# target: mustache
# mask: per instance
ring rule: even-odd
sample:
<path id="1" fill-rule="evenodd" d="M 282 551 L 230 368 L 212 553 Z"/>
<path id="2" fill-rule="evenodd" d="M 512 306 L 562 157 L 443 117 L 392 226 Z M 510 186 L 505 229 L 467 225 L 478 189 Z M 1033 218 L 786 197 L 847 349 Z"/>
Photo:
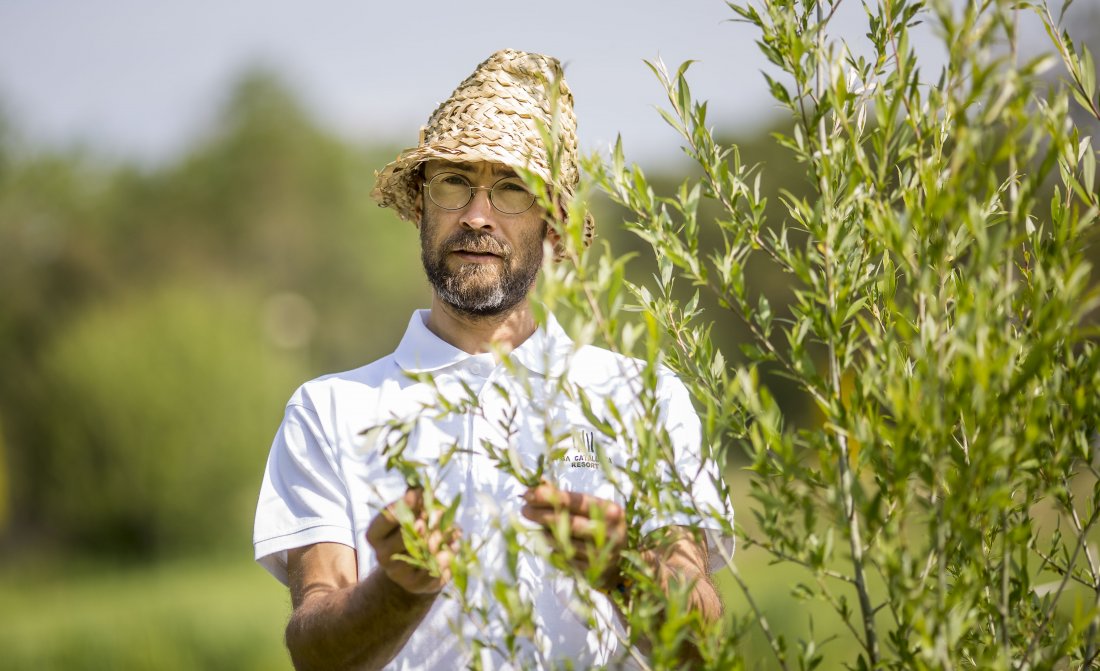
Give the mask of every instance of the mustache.
<path id="1" fill-rule="evenodd" d="M 511 254 L 509 246 L 486 233 L 477 233 L 473 231 L 465 230 L 457 233 L 446 240 L 443 245 L 443 249 L 447 252 L 451 252 L 460 250 L 469 252 L 493 254 L 507 259 Z"/>

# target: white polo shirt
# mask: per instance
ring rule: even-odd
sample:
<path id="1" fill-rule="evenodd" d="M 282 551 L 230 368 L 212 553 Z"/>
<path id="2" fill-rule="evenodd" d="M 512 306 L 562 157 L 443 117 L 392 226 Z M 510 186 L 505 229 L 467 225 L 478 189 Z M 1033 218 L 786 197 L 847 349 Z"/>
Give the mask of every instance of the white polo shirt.
<path id="1" fill-rule="evenodd" d="M 287 550 L 320 542 L 337 542 L 356 549 L 360 580 L 377 564 L 364 532 L 378 511 L 404 494 L 408 485 L 400 474 L 386 469 L 383 432 L 364 431 L 395 419 L 413 422 L 403 458 L 415 462 L 445 503 L 461 496 L 456 522 L 478 549 L 479 573 L 473 576 L 466 597 L 487 609 L 488 618 L 465 616 L 450 585 L 388 668 L 406 670 L 465 668 L 469 662 L 471 640 L 504 641 L 504 618 L 493 616 L 492 583 L 501 580 L 517 585 L 523 598 L 534 605 L 535 636 L 520 642 L 516 666 L 543 669 L 569 659 L 577 669 L 608 665 L 624 657 L 615 633 L 621 632 L 609 601 L 597 594 L 595 612 L 587 612 L 576 596 L 579 586 L 531 552 L 521 552 L 513 573 L 508 569 L 502 529 L 514 524 L 526 531 L 534 526 L 520 515 L 524 485 L 498 468 L 489 451 L 509 450 L 526 469 L 548 453 L 546 435 L 557 437 L 557 459 L 550 462 L 544 475 L 562 489 L 589 493 L 624 504 L 627 496 L 643 502 L 685 503 L 665 489 L 633 495 L 625 476 L 617 489 L 600 464 L 603 459 L 621 470 L 637 466 L 631 418 L 645 412 L 639 401 L 641 363 L 590 345 L 578 349 L 553 318 L 501 362 L 491 353 L 471 355 L 439 339 L 426 326 L 428 310 L 415 311 L 397 351 L 366 366 L 310 381 L 294 392 L 272 446 L 259 497 L 254 536 L 255 558 L 285 585 Z M 731 514 L 716 490 L 717 467 L 699 458 L 700 426 L 684 385 L 664 369 L 659 374 L 657 412 L 670 437 L 674 457 L 657 473 L 662 482 L 680 479 L 692 494 L 689 509 Z M 642 534 L 667 525 L 709 526 L 689 511 L 645 518 Z M 720 565 L 733 542 L 708 533 L 713 565 Z M 481 655 L 486 668 L 510 668 L 503 655 L 485 649 Z M 613 439 L 599 428 L 604 421 L 617 427 Z M 452 402 L 452 412 L 441 411 L 440 396 Z M 611 418 L 610 403 L 621 412 L 621 420 Z M 588 414 L 578 398 L 588 398 Z"/>

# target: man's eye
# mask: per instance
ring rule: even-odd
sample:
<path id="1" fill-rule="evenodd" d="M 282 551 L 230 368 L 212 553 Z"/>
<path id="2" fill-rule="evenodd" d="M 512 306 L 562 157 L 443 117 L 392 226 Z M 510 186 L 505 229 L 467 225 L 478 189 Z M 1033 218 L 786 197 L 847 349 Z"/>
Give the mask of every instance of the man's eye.
<path id="1" fill-rule="evenodd" d="M 458 175 L 451 174 L 444 177 L 442 181 L 447 185 L 458 186 L 469 186 L 468 182 L 462 177 Z"/>
<path id="2" fill-rule="evenodd" d="M 497 188 L 510 192 L 527 192 L 527 188 L 522 182 L 516 181 L 505 181 L 498 184 Z"/>

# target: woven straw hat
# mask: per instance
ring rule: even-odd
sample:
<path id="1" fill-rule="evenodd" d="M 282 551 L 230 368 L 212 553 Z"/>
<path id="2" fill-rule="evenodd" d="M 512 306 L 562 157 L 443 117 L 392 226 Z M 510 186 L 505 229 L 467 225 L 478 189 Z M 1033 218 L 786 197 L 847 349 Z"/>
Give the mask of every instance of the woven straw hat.
<path id="1" fill-rule="evenodd" d="M 470 162 L 491 162 L 532 171 L 548 183 L 551 179 L 549 154 L 541 139 L 537 124 L 552 128 L 556 108 L 560 148 L 563 153 L 558 187 L 567 199 L 574 195 L 579 178 L 577 159 L 576 121 L 573 109 L 573 96 L 563 78 L 561 65 L 557 59 L 543 55 L 507 49 L 496 52 L 478 66 L 432 114 L 420 133 L 418 146 L 407 149 L 378 173 L 371 197 L 384 207 L 392 207 L 401 219 L 414 222 L 418 220 L 417 196 L 421 183 L 420 165 L 431 159 Z M 594 222 L 590 214 L 585 220 L 585 244 L 590 243 L 594 233 Z"/>

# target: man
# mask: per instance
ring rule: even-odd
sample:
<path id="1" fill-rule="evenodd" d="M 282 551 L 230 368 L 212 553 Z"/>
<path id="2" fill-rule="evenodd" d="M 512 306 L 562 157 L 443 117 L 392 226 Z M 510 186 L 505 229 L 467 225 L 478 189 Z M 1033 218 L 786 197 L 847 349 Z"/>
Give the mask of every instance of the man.
<path id="1" fill-rule="evenodd" d="M 256 558 L 290 588 L 294 608 L 285 638 L 298 669 L 412 669 L 589 667 L 625 664 L 637 651 L 628 647 L 613 601 L 629 595 L 621 558 L 637 549 L 662 588 L 689 590 L 689 605 L 711 622 L 721 614 L 721 603 L 707 575 L 719 558 L 690 527 L 698 522 L 683 514 L 659 515 L 640 524 L 639 534 L 653 541 L 631 549 L 626 509 L 630 486 L 608 474 L 636 462 L 630 419 L 639 409 L 640 364 L 596 347 L 576 348 L 552 317 L 539 328 L 529 298 L 546 250 L 560 245 L 559 235 L 517 171 L 528 170 L 552 185 L 564 207 L 578 180 L 573 102 L 556 59 L 506 49 L 490 56 L 431 116 L 416 147 L 405 151 L 379 174 L 372 197 L 419 226 L 422 262 L 434 293 L 430 310 L 415 312 L 396 352 L 362 368 L 308 382 L 293 395 L 272 448 L 259 500 L 255 537 Z M 694 501 L 721 510 L 721 502 L 699 456 L 699 425 L 683 385 L 665 370 L 658 382 L 658 411 L 682 477 L 695 481 Z M 558 128 L 562 155 L 556 183 L 538 126 Z M 621 407 L 620 434 L 607 435 L 608 418 L 594 424 L 592 414 Z M 395 443 L 393 431 L 369 430 L 397 422 L 407 429 Z M 476 566 L 456 565 L 464 544 Z M 511 467 L 516 464 L 539 479 L 527 481 Z M 537 533 L 550 554 L 535 551 Z M 592 235 L 592 219 L 585 222 L 586 240 Z"/>

